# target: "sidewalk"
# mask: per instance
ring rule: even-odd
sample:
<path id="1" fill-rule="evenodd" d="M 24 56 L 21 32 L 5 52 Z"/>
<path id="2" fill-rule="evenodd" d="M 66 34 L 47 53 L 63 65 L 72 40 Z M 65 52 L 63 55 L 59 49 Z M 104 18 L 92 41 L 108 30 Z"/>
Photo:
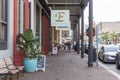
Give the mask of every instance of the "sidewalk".
<path id="1" fill-rule="evenodd" d="M 45 72 L 41 71 L 39 71 L 32 73 L 25 73 L 25 76 L 24 77 L 20 77 L 19 80 L 120 80 L 114 76 L 105 69 L 99 65 L 99 67 L 97 67 L 95 63 L 93 67 L 88 67 L 87 61 L 87 57 L 86 55 L 84 59 L 82 59 L 80 58 L 80 54 L 75 53 L 77 52 L 71 51 L 69 54 L 69 51 L 60 51 L 60 53 L 57 57 L 57 55 L 48 55 L 47 57 L 46 68 Z"/>

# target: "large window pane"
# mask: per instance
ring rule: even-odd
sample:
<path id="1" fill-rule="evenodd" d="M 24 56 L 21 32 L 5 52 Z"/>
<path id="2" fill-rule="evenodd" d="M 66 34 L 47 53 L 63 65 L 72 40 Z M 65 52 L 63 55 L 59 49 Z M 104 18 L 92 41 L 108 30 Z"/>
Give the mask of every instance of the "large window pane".
<path id="1" fill-rule="evenodd" d="M 39 39 L 40 35 L 40 9 L 38 5 L 36 5 L 36 35 L 38 43 L 40 40 L 40 37 Z"/>
<path id="2" fill-rule="evenodd" d="M 6 25 L 2 24 L 0 26 L 0 50 L 7 49 L 7 29 Z"/>
<path id="3" fill-rule="evenodd" d="M 7 48 L 7 0 L 0 0 L 0 50 L 8 49 Z"/>

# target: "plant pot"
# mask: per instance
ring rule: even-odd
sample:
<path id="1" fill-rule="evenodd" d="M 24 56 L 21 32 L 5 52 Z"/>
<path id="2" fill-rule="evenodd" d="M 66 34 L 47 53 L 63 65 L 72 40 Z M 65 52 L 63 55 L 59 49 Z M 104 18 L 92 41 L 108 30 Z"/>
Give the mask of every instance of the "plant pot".
<path id="1" fill-rule="evenodd" d="M 35 72 L 37 67 L 37 58 L 31 58 L 33 59 L 25 58 L 24 57 L 23 65 L 24 63 L 24 68 L 26 72 Z"/>

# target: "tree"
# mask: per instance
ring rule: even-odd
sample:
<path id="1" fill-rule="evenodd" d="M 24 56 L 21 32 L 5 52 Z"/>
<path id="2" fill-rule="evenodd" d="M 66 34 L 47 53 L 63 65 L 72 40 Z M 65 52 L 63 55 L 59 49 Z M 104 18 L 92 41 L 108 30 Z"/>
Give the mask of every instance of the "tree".
<path id="1" fill-rule="evenodd" d="M 118 35 L 114 32 L 109 33 L 107 32 L 103 32 L 101 35 L 102 41 L 106 41 L 104 40 L 108 41 L 108 40 L 113 42 L 114 40 Z"/>
<path id="2" fill-rule="evenodd" d="M 108 36 L 107 38 L 108 33 L 106 32 L 105 32 L 101 33 L 101 35 L 102 41 L 107 40 Z"/>

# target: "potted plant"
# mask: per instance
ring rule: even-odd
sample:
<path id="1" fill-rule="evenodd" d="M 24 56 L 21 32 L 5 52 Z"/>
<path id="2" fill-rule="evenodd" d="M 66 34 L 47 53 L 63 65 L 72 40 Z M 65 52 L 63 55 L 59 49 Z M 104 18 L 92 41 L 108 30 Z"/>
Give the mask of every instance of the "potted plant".
<path id="1" fill-rule="evenodd" d="M 32 72 L 36 71 L 37 63 L 37 58 L 41 53 L 40 46 L 35 40 L 35 36 L 34 38 L 33 33 L 31 29 L 27 29 L 27 30 L 23 32 L 23 34 L 20 33 L 19 36 L 19 48 L 21 52 L 21 50 L 24 51 L 25 55 L 24 62 L 23 60 L 24 67 L 26 72 Z"/>

